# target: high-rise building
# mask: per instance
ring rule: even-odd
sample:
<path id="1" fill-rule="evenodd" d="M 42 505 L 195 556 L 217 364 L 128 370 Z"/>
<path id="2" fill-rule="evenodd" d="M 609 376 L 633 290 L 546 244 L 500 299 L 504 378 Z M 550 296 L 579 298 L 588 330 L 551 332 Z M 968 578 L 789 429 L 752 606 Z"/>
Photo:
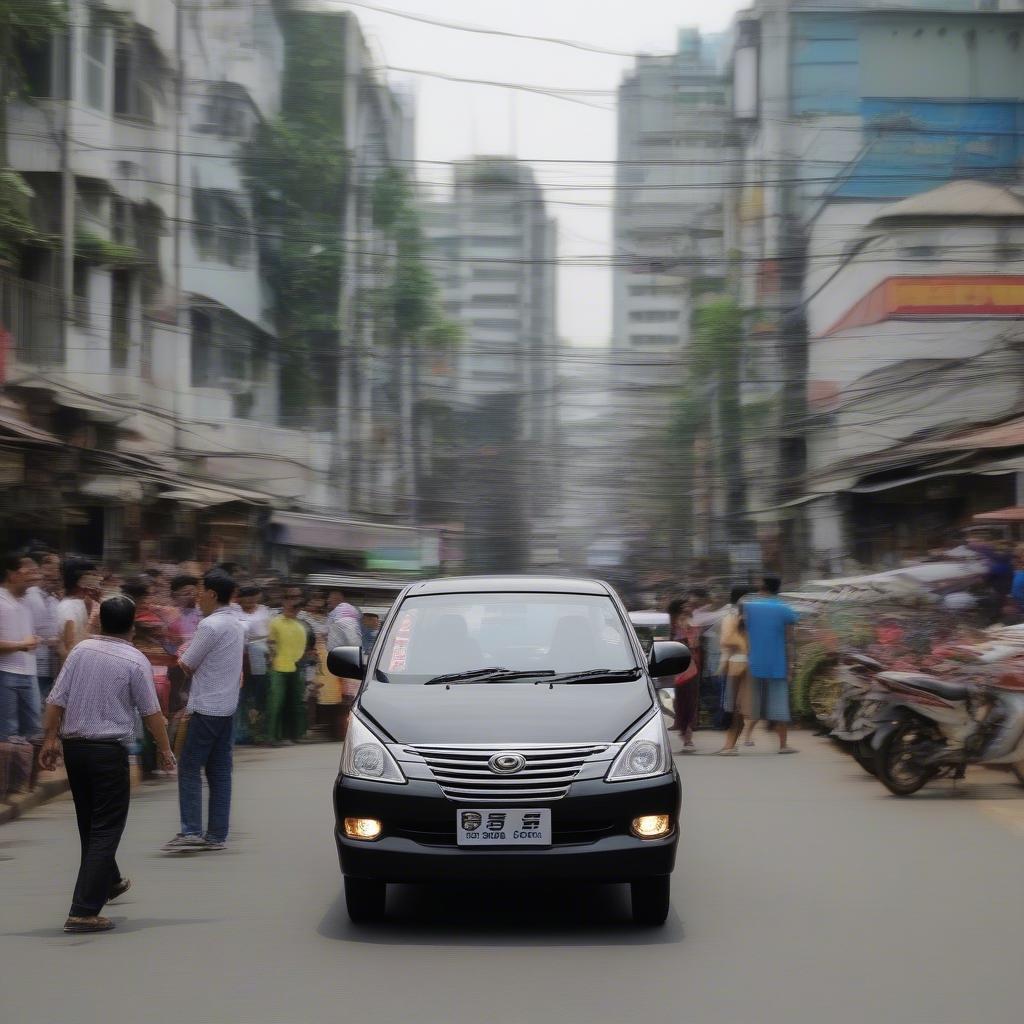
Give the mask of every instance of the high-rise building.
<path id="1" fill-rule="evenodd" d="M 556 297 L 556 228 L 545 207 L 543 194 L 528 166 L 510 158 L 476 157 L 456 165 L 451 200 L 428 206 L 426 231 L 447 315 L 463 326 L 465 339 L 453 358 L 449 397 L 462 422 L 466 456 L 462 486 L 468 562 L 480 570 L 512 570 L 547 562 L 554 537 L 550 516 L 558 477 L 554 457 L 557 367 Z"/>
<path id="2" fill-rule="evenodd" d="M 673 496 L 691 483 L 673 476 L 674 459 L 668 433 L 683 386 L 687 381 L 686 353 L 691 337 L 693 311 L 706 297 L 722 290 L 726 274 L 725 205 L 728 194 L 722 170 L 734 153 L 725 79 L 718 60 L 719 38 L 702 36 L 695 28 L 679 32 L 677 51 L 672 56 L 640 56 L 619 88 L 617 168 L 615 181 L 613 319 L 610 389 L 615 417 L 624 424 L 624 448 L 617 460 L 624 468 L 619 513 L 623 531 L 634 550 L 646 552 L 654 561 L 687 556 L 689 541 L 672 535 L 673 526 L 686 529 L 680 518 L 672 514 Z"/>

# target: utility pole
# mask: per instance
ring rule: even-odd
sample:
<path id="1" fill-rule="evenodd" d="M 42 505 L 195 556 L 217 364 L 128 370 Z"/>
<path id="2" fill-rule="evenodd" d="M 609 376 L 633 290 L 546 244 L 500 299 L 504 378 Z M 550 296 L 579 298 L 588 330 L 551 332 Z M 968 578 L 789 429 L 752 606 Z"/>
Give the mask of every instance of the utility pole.
<path id="1" fill-rule="evenodd" d="M 67 87 L 63 105 L 64 109 L 63 133 L 61 151 L 61 174 L 62 284 L 61 288 L 63 309 L 62 328 L 65 350 L 67 349 L 68 325 L 74 314 L 74 262 L 75 240 L 75 178 L 72 167 L 74 118 L 73 114 L 77 80 L 77 56 L 80 34 L 82 29 L 73 16 L 68 23 L 68 44 Z M 77 5 L 77 12 L 84 13 L 84 5 Z"/>

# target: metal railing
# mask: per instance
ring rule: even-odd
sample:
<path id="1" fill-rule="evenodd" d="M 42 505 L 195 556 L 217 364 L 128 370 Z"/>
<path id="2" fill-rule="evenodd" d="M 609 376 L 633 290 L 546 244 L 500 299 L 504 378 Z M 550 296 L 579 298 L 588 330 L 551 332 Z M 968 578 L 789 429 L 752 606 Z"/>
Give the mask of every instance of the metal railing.
<path id="1" fill-rule="evenodd" d="M 61 365 L 64 360 L 64 350 L 62 326 L 62 305 L 60 292 L 56 289 L 0 272 L 0 326 L 10 334 L 13 354 L 21 361 L 43 366 Z"/>

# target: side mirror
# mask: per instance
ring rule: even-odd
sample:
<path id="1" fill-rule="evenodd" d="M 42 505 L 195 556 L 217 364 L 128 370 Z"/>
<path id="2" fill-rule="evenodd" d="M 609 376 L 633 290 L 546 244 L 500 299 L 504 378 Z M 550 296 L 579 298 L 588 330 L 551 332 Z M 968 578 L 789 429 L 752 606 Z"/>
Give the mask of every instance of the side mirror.
<path id="1" fill-rule="evenodd" d="M 691 655 L 689 650 L 684 644 L 673 641 L 655 641 L 652 646 L 649 658 L 649 671 L 652 678 L 675 676 L 683 672 L 689 667 L 691 660 Z"/>
<path id="2" fill-rule="evenodd" d="M 332 674 L 340 678 L 356 679 L 363 680 L 366 666 L 361 648 L 356 646 L 341 646 L 333 649 L 327 654 L 327 667 Z"/>

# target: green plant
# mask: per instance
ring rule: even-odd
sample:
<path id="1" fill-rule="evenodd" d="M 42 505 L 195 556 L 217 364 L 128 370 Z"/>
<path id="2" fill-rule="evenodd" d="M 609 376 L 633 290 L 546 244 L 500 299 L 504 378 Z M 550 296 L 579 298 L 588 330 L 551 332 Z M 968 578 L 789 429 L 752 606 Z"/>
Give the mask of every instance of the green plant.
<path id="1" fill-rule="evenodd" d="M 75 246 L 75 256 L 80 259 L 113 269 L 131 268 L 139 265 L 143 260 L 142 254 L 136 247 L 112 242 L 86 229 L 81 229 L 76 233 Z"/>
<path id="2" fill-rule="evenodd" d="M 14 263 L 22 246 L 36 238 L 37 234 L 31 218 L 30 206 L 34 193 L 21 175 L 9 169 L 1 169 L 0 174 L 0 266 L 9 266 Z"/>

